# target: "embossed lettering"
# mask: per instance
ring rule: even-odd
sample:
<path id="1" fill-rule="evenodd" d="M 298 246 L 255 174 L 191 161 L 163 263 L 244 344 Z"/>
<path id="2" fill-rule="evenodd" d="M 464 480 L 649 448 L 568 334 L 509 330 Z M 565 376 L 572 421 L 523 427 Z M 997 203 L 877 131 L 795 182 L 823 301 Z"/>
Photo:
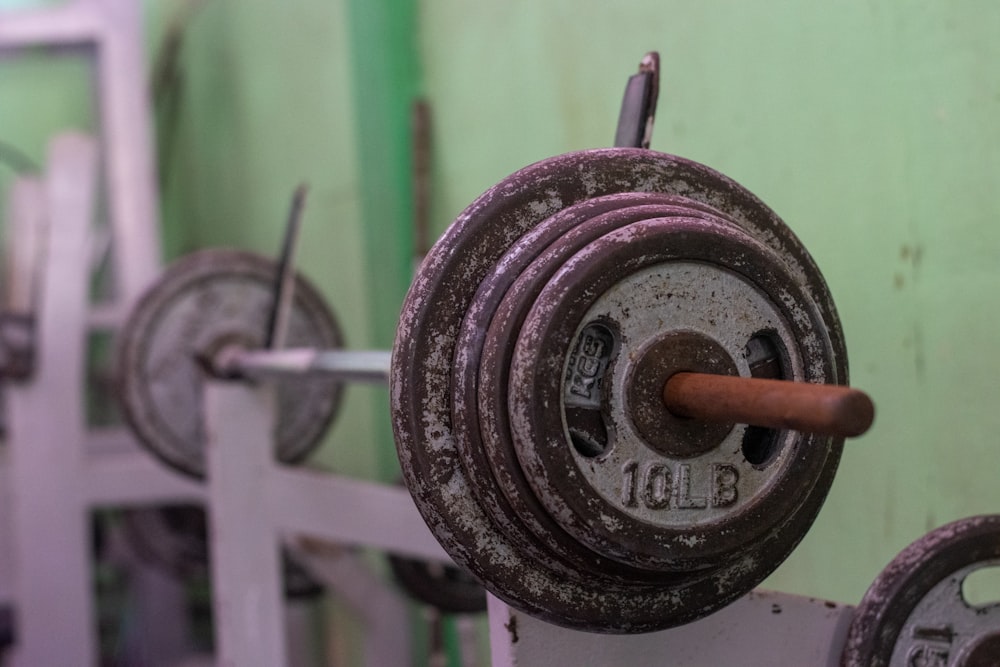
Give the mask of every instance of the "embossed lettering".
<path id="1" fill-rule="evenodd" d="M 707 464 L 708 477 L 698 476 L 700 488 L 708 492 L 704 495 L 692 494 L 692 464 L 682 463 L 673 465 L 660 461 L 643 464 L 634 460 L 629 460 L 622 467 L 621 503 L 626 508 L 644 507 L 653 510 L 686 510 L 713 507 L 723 508 L 734 505 L 738 500 L 739 471 L 736 466 L 726 463 Z"/>
<path id="2" fill-rule="evenodd" d="M 737 484 L 739 477 L 736 467 L 730 464 L 712 464 L 712 482 L 711 503 L 713 507 L 727 507 L 734 504 L 738 498 Z"/>
<path id="3" fill-rule="evenodd" d="M 707 507 L 707 500 L 703 497 L 691 497 L 690 464 L 678 464 L 676 471 L 675 489 L 677 496 L 675 506 L 680 509 L 699 509 Z"/>
<path id="4" fill-rule="evenodd" d="M 638 464 L 634 461 L 628 461 L 622 468 L 623 477 L 622 496 L 622 502 L 625 507 L 638 507 L 637 496 L 636 488 L 637 484 L 637 472 Z"/>
<path id="5" fill-rule="evenodd" d="M 643 499 L 645 506 L 651 509 L 662 509 L 669 506 L 671 495 L 671 472 L 667 464 L 653 463 L 646 470 L 643 491 Z"/>
<path id="6" fill-rule="evenodd" d="M 932 646 L 928 644 L 917 644 L 911 648 L 906 657 L 906 663 L 908 667 L 947 667 L 949 659 L 950 652 L 948 648 L 939 646 Z"/>
<path id="7" fill-rule="evenodd" d="M 565 393 L 566 404 L 581 407 L 600 407 L 600 386 L 612 354 L 613 340 L 609 331 L 601 325 L 592 325 L 585 328 L 581 333 L 567 369 Z"/>

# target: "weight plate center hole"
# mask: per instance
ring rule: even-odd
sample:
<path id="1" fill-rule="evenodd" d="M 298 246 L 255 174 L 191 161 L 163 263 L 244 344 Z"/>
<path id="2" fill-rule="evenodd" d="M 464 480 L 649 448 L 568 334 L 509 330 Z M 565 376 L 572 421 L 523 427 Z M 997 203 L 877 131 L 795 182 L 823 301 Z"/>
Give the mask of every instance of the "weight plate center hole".
<path id="1" fill-rule="evenodd" d="M 744 353 L 750 372 L 751 377 L 763 379 L 790 379 L 786 369 L 790 367 L 788 354 L 776 333 L 772 331 L 762 331 L 753 335 L 745 346 Z M 744 457 L 749 464 L 764 468 L 774 460 L 780 448 L 780 431 L 768 428 L 750 425 L 745 430 L 741 446 Z"/>
<path id="2" fill-rule="evenodd" d="M 252 340 L 244 333 L 232 332 L 217 336 L 195 353 L 195 359 L 202 368 L 211 376 L 217 379 L 228 380 L 240 379 L 241 375 L 237 362 L 239 355 L 248 350 L 260 347 L 259 341 Z"/>
<path id="3" fill-rule="evenodd" d="M 570 441 L 575 449 L 581 456 L 592 458 L 600 456 L 607 451 L 609 442 L 608 432 L 603 405 L 606 393 L 604 389 L 606 375 L 619 346 L 617 331 L 610 323 L 592 322 L 581 331 L 568 364 L 564 386 L 564 398 L 563 403 L 564 417 Z"/>
<path id="4" fill-rule="evenodd" d="M 978 638 L 958 663 L 958 667 L 995 667 L 1000 664 L 1000 632 L 995 632 L 979 638 Z"/>
<path id="5" fill-rule="evenodd" d="M 731 355 L 720 343 L 697 331 L 682 330 L 667 332 L 640 351 L 627 372 L 626 387 L 626 411 L 633 425 L 645 444 L 655 451 L 672 458 L 691 458 L 714 450 L 732 431 L 734 425 L 713 423 L 678 416 L 667 410 L 663 403 L 663 390 L 670 377 L 679 372 L 690 372 L 737 376 L 738 369 Z"/>
<path id="6" fill-rule="evenodd" d="M 994 607 L 1000 608 L 1000 564 L 977 569 L 968 575 L 963 581 L 961 587 L 962 598 L 969 607 L 979 609 Z"/>

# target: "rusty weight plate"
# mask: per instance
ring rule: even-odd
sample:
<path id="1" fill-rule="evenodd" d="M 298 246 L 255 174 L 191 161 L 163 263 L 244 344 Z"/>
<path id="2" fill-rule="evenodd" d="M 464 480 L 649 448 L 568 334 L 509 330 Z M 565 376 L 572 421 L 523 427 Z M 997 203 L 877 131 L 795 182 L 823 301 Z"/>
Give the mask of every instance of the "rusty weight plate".
<path id="1" fill-rule="evenodd" d="M 202 391 L 204 372 L 198 359 L 209 357 L 230 343 L 258 349 L 265 339 L 269 312 L 273 304 L 274 262 L 249 252 L 214 248 L 188 255 L 173 263 L 154 286 L 140 300 L 119 334 L 117 364 L 119 395 L 125 417 L 142 443 L 163 462 L 186 474 L 202 478 L 205 472 Z M 328 378 L 283 378 L 274 382 L 278 402 L 275 449 L 278 460 L 289 463 L 302 460 L 316 447 L 335 415 L 340 404 L 341 384 Z M 340 328 L 317 290 L 302 277 L 297 275 L 286 343 L 287 347 L 338 348 L 344 346 Z"/>
<path id="2" fill-rule="evenodd" d="M 394 350 L 392 393 L 395 435 L 406 481 L 424 518 L 453 558 L 475 572 L 495 594 L 522 610 L 570 627 L 617 632 L 645 631 L 682 623 L 698 615 L 686 608 L 673 615 L 669 598 L 679 601 L 691 587 L 701 586 L 696 597 L 711 601 L 710 581 L 722 590 L 726 582 L 754 565 L 752 555 L 711 571 L 674 577 L 673 585 L 636 586 L 629 600 L 623 590 L 607 594 L 599 581 L 566 587 L 566 578 L 553 569 L 560 558 L 537 559 L 523 553 L 495 524 L 473 489 L 478 480 L 470 479 L 463 465 L 452 423 L 452 366 L 462 322 L 479 285 L 517 239 L 560 210 L 594 198 L 621 193 L 651 192 L 677 196 L 723 211 L 736 224 L 772 248 L 785 260 L 787 270 L 814 295 L 836 350 L 843 351 L 842 335 L 828 292 L 805 249 L 773 213 L 743 188 L 709 168 L 675 157 L 644 150 L 610 149 L 568 154 L 522 169 L 484 194 L 464 212 L 427 257 L 406 299 Z M 840 354 L 837 359 L 837 377 L 846 378 L 846 359 Z M 656 607 L 643 614 L 644 606 Z"/>
<path id="3" fill-rule="evenodd" d="M 841 662 L 844 667 L 995 667 L 1000 664 L 1000 601 L 980 607 L 969 603 L 963 592 L 964 580 L 975 571 L 987 567 L 1000 567 L 1000 515 L 984 515 L 959 520 L 932 531 L 903 550 L 877 577 L 855 611 Z"/>
<path id="4" fill-rule="evenodd" d="M 506 420 L 507 372 L 511 349 L 505 341 L 514 339 L 507 330 L 496 331 L 496 322 L 519 324 L 518 313 L 505 312 L 504 318 L 497 315 L 508 289 L 540 252 L 555 241 L 571 237 L 581 243 L 635 220 L 655 215 L 697 215 L 705 212 L 680 198 L 651 193 L 624 193 L 589 200 L 565 209 L 543 222 L 519 239 L 481 284 L 464 319 L 456 348 L 452 408 L 457 445 L 467 473 L 475 482 L 473 489 L 492 519 L 519 548 L 536 557 L 550 556 L 551 550 L 568 560 L 570 571 L 585 569 L 593 576 L 624 578 L 631 581 L 644 575 L 633 567 L 610 561 L 584 546 L 570 536 L 542 509 L 516 461 Z M 537 285 L 539 291 L 547 275 L 532 271 L 530 283 L 520 280 L 519 285 Z"/>
<path id="5" fill-rule="evenodd" d="M 549 513 L 577 539 L 603 555 L 649 569 L 691 570 L 718 565 L 750 550 L 770 535 L 772 545 L 796 544 L 803 535 L 783 530 L 790 517 L 800 512 L 815 517 L 832 483 L 843 440 L 787 431 L 767 459 L 756 465 L 744 456 L 745 425 L 690 433 L 678 425 L 674 433 L 641 432 L 641 414 L 666 415 L 658 374 L 682 370 L 751 375 L 745 356 L 749 340 L 766 333 L 782 348 L 788 380 L 836 384 L 834 355 L 815 304 L 784 270 L 781 258 L 728 222 L 690 218 L 652 218 L 617 229 L 581 249 L 563 263 L 558 242 L 535 262 L 561 266 L 534 301 L 519 334 L 510 369 L 509 408 L 513 446 L 534 492 Z M 572 412 L 583 409 L 592 414 L 591 428 L 599 437 L 583 441 L 571 429 L 589 420 Z M 759 581 L 781 562 L 770 552 L 757 559 Z M 654 376 L 643 394 L 635 380 L 645 372 Z"/>
<path id="6" fill-rule="evenodd" d="M 559 610 L 556 598 L 548 598 L 545 612 L 555 622 L 605 631 L 634 631 L 675 625 L 704 615 L 731 601 L 757 581 L 748 558 L 721 572 L 703 566 L 697 574 L 653 572 L 604 558 L 565 533 L 539 506 L 519 469 L 502 420 L 494 417 L 505 413 L 506 379 L 493 376 L 503 374 L 507 362 L 497 360 L 510 357 L 505 335 L 490 325 L 487 335 L 482 331 L 491 320 L 516 321 L 519 315 L 494 316 L 494 311 L 514 278 L 551 241 L 583 244 L 625 224 L 652 216 L 717 216 L 715 209 L 676 197 L 646 193 L 624 193 L 589 200 L 570 207 L 545 220 L 519 240 L 499 262 L 494 272 L 483 281 L 464 319 L 456 354 L 452 405 L 457 446 L 474 490 L 493 520 L 496 531 L 533 566 L 536 574 L 542 572 L 561 581 L 565 607 Z M 522 273 L 515 286 L 544 284 L 545 272 L 528 270 Z M 510 594 L 511 581 L 496 584 Z M 477 369 L 476 355 L 484 353 Z M 587 596 L 583 591 L 600 593 Z"/>
<path id="7" fill-rule="evenodd" d="M 401 589 L 415 601 L 428 605 L 443 613 L 461 614 L 485 613 L 487 606 L 486 592 L 480 583 L 470 574 L 457 566 L 411 558 L 390 554 L 388 558 L 391 572 L 394 580 Z"/>

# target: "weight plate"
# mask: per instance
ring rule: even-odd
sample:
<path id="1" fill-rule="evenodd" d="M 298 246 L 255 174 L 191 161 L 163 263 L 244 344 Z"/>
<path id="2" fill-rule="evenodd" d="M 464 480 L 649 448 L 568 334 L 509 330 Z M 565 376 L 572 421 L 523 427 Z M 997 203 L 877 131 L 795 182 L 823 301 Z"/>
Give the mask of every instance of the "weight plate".
<path id="1" fill-rule="evenodd" d="M 207 521 L 204 508 L 194 505 L 174 505 L 159 507 L 132 508 L 121 511 L 121 520 L 124 534 L 135 553 L 144 561 L 181 580 L 204 579 L 209 576 L 209 545 L 207 537 Z M 283 583 L 286 598 L 297 599 L 316 596 L 323 591 L 323 586 L 312 577 L 287 549 L 282 550 Z"/>
<path id="2" fill-rule="evenodd" d="M 570 207 L 540 224 L 516 243 L 499 264 L 497 269 L 483 281 L 464 322 L 456 353 L 453 416 L 457 441 L 469 474 L 477 482 L 474 487 L 495 521 L 506 515 L 515 516 L 548 548 L 570 559 L 574 567 L 605 576 L 624 576 L 630 580 L 652 576 L 637 571 L 633 563 L 623 569 L 621 563 L 610 562 L 568 535 L 538 502 L 522 472 L 514 452 L 507 415 L 508 370 L 517 330 L 529 306 L 551 273 L 540 269 L 536 263 L 527 264 L 541 251 L 533 239 L 559 221 L 563 233 L 547 240 L 557 241 L 560 248 L 583 244 L 631 222 L 653 216 L 709 214 L 677 197 L 645 193 L 630 193 L 599 198 Z M 502 503 L 481 497 L 491 484 L 499 490 Z M 481 458 L 493 475 L 482 475 L 473 463 Z M 566 228 L 565 221 L 571 221 L 574 226 Z"/>
<path id="3" fill-rule="evenodd" d="M 156 456 L 179 471 L 197 477 L 204 477 L 204 428 L 202 410 L 202 388 L 204 373 L 198 358 L 208 358 L 229 343 L 258 349 L 265 339 L 269 312 L 272 306 L 275 265 L 263 257 L 240 251 L 213 248 L 186 256 L 172 264 L 157 283 L 140 300 L 119 335 L 118 368 L 119 393 L 125 417 L 141 441 Z M 305 377 L 274 380 L 278 404 L 275 446 L 277 459 L 289 463 L 301 460 L 315 448 L 337 412 L 341 395 L 341 384 L 327 378 Z M 297 275 L 287 337 L 287 347 L 338 348 L 344 346 L 339 326 L 316 289 Z"/>
<path id="4" fill-rule="evenodd" d="M 428 605 L 443 613 L 462 614 L 485 613 L 487 606 L 486 593 L 481 584 L 469 573 L 456 566 L 410 558 L 406 558 L 390 554 L 388 559 L 393 577 L 402 590 L 417 602 Z"/>
<path id="5" fill-rule="evenodd" d="M 865 594 L 854 615 L 841 661 L 843 667 L 983 667 L 1000 665 L 1000 602 L 982 606 L 970 604 L 963 593 L 963 582 L 973 572 L 982 568 L 1000 566 L 1000 515 L 984 515 L 960 520 L 932 531 L 903 550 L 879 575 Z"/>
<path id="6" fill-rule="evenodd" d="M 648 370 L 650 357 L 661 357 L 652 373 L 680 370 L 711 371 L 698 357 L 714 361 L 715 369 L 751 375 L 744 354 L 749 341 L 765 332 L 785 351 L 788 380 L 835 384 L 833 354 L 815 306 L 786 273 L 780 258 L 731 224 L 695 219 L 660 218 L 636 222 L 607 234 L 574 254 L 542 289 L 525 320 L 511 361 L 509 403 L 514 450 L 538 499 L 576 539 L 608 557 L 656 569 L 696 569 L 719 564 L 783 527 L 789 516 L 802 510 L 815 517 L 831 485 L 844 440 L 787 432 L 763 465 L 753 465 L 744 454 L 745 425 L 700 433 L 698 438 L 645 438 L 638 429 L 636 412 L 666 413 L 662 403 L 663 380 L 637 395 L 635 377 Z M 606 434 L 602 443 L 585 442 L 571 432 L 574 408 L 590 408 Z M 562 263 L 555 244 L 536 263 Z M 760 558 L 760 580 L 779 563 Z M 794 544 L 802 535 L 786 536 Z"/>
<path id="7" fill-rule="evenodd" d="M 426 258 L 404 304 L 393 356 L 392 382 L 393 424 L 406 482 L 425 520 L 451 556 L 485 582 L 490 591 L 523 611 L 566 626 L 606 632 L 636 632 L 668 627 L 695 619 L 739 596 L 742 591 L 730 582 L 745 580 L 760 554 L 749 554 L 719 568 L 673 576 L 655 585 L 610 585 L 580 573 L 570 580 L 554 565 L 560 558 L 533 559 L 497 527 L 473 490 L 476 483 L 464 468 L 452 424 L 452 366 L 463 319 L 480 285 L 517 239 L 562 209 L 599 197 L 621 193 L 651 192 L 678 196 L 725 212 L 733 222 L 773 249 L 785 261 L 787 270 L 815 298 L 832 340 L 839 380 L 847 379 L 840 326 L 823 280 L 803 247 L 777 217 L 746 190 L 709 168 L 672 156 L 636 149 L 603 149 L 559 156 L 522 169 L 484 194 L 459 217 Z M 797 514 L 788 522 L 804 534 L 809 522 Z M 783 545 L 774 552 L 791 550 Z"/>

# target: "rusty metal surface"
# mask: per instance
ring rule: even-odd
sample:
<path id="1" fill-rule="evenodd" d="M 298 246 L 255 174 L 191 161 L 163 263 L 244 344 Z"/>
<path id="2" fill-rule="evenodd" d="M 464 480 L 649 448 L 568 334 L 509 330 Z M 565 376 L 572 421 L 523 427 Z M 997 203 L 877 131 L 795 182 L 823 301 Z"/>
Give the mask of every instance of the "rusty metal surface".
<path id="1" fill-rule="evenodd" d="M 874 418 L 874 406 L 870 398 L 861 390 L 835 385 L 821 385 L 746 377 L 721 377 L 715 374 L 684 372 L 675 375 L 661 385 L 663 402 L 669 411 L 698 422 L 726 424 L 740 423 L 778 429 L 792 429 L 804 432 L 843 437 L 857 437 L 869 430 Z"/>
<path id="2" fill-rule="evenodd" d="M 506 253 L 517 240 L 563 209 L 607 195 L 649 192 L 684 198 L 693 209 L 713 208 L 780 257 L 786 274 L 815 300 L 822 328 L 830 333 L 832 353 L 830 377 L 836 382 L 846 382 L 846 362 L 841 331 L 829 293 L 805 249 L 775 215 L 742 187 L 704 166 L 665 154 L 633 149 L 604 149 L 561 156 L 524 168 L 485 193 L 462 214 L 426 258 L 404 304 L 394 352 L 391 389 L 394 429 L 406 481 L 424 518 L 450 555 L 480 578 L 493 593 L 518 608 L 560 625 L 607 632 L 636 632 L 668 627 L 700 617 L 737 597 L 757 577 L 763 555 L 785 557 L 798 540 L 813 520 L 808 511 L 795 512 L 782 527 L 782 539 L 766 535 L 754 549 L 735 555 L 721 566 L 694 571 L 649 575 L 632 582 L 620 581 L 619 573 L 598 576 L 542 544 L 537 555 L 520 549 L 519 538 L 533 533 L 518 519 L 506 519 L 524 534 L 511 538 L 493 518 L 476 491 L 480 478 L 468 473 L 454 425 L 454 367 L 457 354 L 465 354 L 465 349 L 456 345 L 477 290 L 488 276 L 505 270 Z M 840 450 L 834 446 L 826 460 L 831 478 Z M 489 491 L 501 505 L 504 495 Z M 595 554 L 589 564 L 592 570 L 599 559 Z"/>
<path id="3" fill-rule="evenodd" d="M 688 329 L 668 331 L 642 347 L 631 367 L 630 376 L 625 379 L 626 397 L 621 398 L 627 402 L 629 417 L 639 436 L 648 447 L 676 459 L 687 459 L 709 452 L 718 447 L 733 430 L 733 424 L 719 424 L 679 417 L 664 408 L 663 400 L 657 400 L 669 378 L 683 372 L 709 373 L 713 376 L 735 376 L 740 374 L 731 354 L 720 344 L 703 333 Z M 575 366 L 574 359 L 569 360 L 570 367 Z M 585 327 L 581 332 L 581 339 L 586 331 Z M 564 399 L 564 407 L 569 400 Z"/>
<path id="4" fill-rule="evenodd" d="M 932 531 L 903 550 L 877 577 L 858 606 L 850 629 L 841 663 L 845 667 L 909 667 L 915 665 L 959 665 L 965 667 L 1000 664 L 1000 603 L 977 608 L 967 602 L 962 592 L 963 581 L 974 571 L 985 567 L 1000 566 L 1000 515 L 984 515 L 959 520 Z"/>
<path id="5" fill-rule="evenodd" d="M 204 474 L 204 437 L 201 400 L 204 371 L 199 361 L 234 343 L 250 349 L 262 347 L 266 337 L 276 269 L 272 261 L 243 251 L 213 249 L 187 255 L 170 266 L 159 281 L 143 296 L 119 334 L 116 373 L 124 415 L 142 443 L 165 463 L 184 473 L 201 478 Z M 313 450 L 333 419 L 340 404 L 341 385 L 329 379 L 312 377 L 275 380 L 278 398 L 278 422 L 275 435 L 277 458 L 285 463 L 301 460 Z M 286 342 L 290 347 L 337 348 L 344 345 L 339 326 L 316 289 L 300 276 L 296 280 Z"/>

